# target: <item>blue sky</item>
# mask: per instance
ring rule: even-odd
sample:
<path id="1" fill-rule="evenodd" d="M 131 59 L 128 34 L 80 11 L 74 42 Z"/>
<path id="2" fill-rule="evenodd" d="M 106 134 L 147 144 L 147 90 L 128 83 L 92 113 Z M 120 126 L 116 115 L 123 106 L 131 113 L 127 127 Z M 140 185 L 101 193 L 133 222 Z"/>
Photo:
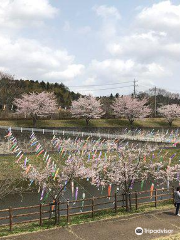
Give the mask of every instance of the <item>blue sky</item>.
<path id="1" fill-rule="evenodd" d="M 62 82 L 68 86 L 83 86 L 79 88 L 71 87 L 72 90 L 95 95 L 102 95 L 119 92 L 121 94 L 128 94 L 132 92 L 133 87 L 117 88 L 121 86 L 131 85 L 131 83 L 119 85 L 105 85 L 132 81 L 135 77 L 138 81 L 138 91 L 145 90 L 153 86 L 162 87 L 175 92 L 180 90 L 179 72 L 180 50 L 180 2 L 176 0 L 152 1 L 154 0 L 95 0 L 88 1 L 82 0 L 68 0 L 64 1 L 58 0 L 0 0 L 0 70 L 12 74 L 17 78 L 40 80 L 52 82 Z M 100 87 L 92 87 L 88 85 L 100 85 Z M 114 89 L 99 90 L 97 89 L 114 88 Z"/>

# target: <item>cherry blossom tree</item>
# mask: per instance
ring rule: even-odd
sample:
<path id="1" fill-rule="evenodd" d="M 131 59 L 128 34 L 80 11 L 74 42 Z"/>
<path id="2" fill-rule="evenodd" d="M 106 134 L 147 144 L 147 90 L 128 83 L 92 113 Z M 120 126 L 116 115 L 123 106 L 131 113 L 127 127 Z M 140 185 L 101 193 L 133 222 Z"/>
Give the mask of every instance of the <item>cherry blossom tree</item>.
<path id="1" fill-rule="evenodd" d="M 55 200 L 58 201 L 61 196 L 63 191 L 66 187 L 68 185 L 75 179 L 79 178 L 82 179 L 88 177 L 88 169 L 85 165 L 85 163 L 82 158 L 80 158 L 74 154 L 68 158 L 62 163 L 62 161 L 56 161 L 50 160 L 46 162 L 43 165 L 39 166 L 31 166 L 28 172 L 27 171 L 28 166 L 24 166 L 24 178 L 33 182 L 42 190 L 41 201 L 45 196 L 42 195 L 44 195 L 48 194 L 50 196 Z"/>
<path id="2" fill-rule="evenodd" d="M 157 185 L 166 185 L 168 189 L 170 185 L 170 183 L 175 183 L 173 182 L 178 181 L 179 183 L 180 165 L 180 164 L 176 164 L 172 166 L 169 164 L 161 162 L 155 162 L 157 163 L 150 164 L 147 166 L 146 166 L 148 170 L 148 174 L 149 178 L 155 180 L 157 183 Z"/>
<path id="3" fill-rule="evenodd" d="M 54 113 L 58 111 L 56 98 L 55 97 L 54 93 L 45 92 L 37 93 L 33 93 L 35 92 L 27 94 L 26 93 L 21 96 L 21 98 L 16 98 L 13 103 L 17 108 L 16 113 L 17 114 L 23 114 L 26 116 L 30 116 L 33 120 L 33 126 L 36 127 L 36 124 L 38 116 L 47 116 Z"/>
<path id="4" fill-rule="evenodd" d="M 102 109 L 102 105 L 100 102 L 100 100 L 98 100 L 94 97 L 90 95 L 89 96 L 81 97 L 76 101 L 73 101 L 72 103 L 71 112 L 74 117 L 79 118 L 85 118 L 88 126 L 90 119 L 94 119 L 102 117 L 102 116 L 104 113 L 104 111 Z"/>
<path id="5" fill-rule="evenodd" d="M 147 164 L 145 160 L 145 157 L 155 150 L 153 149 L 155 148 L 152 149 L 148 147 L 145 147 L 141 149 L 132 145 L 128 146 L 129 145 L 119 146 L 121 147 L 117 150 L 118 154 L 110 155 L 108 159 L 105 161 L 95 161 L 94 159 L 93 169 L 95 174 L 92 180 L 92 184 L 105 186 L 106 185 L 110 184 L 114 184 L 120 187 L 120 189 L 124 191 L 124 192 L 128 192 L 132 187 L 132 183 L 133 185 L 135 181 L 146 180 L 148 177 L 148 173 L 147 168 L 144 168 Z"/>
<path id="6" fill-rule="evenodd" d="M 150 113 L 151 111 L 149 107 L 147 105 L 146 107 L 147 101 L 147 99 L 140 100 L 131 96 L 124 96 L 120 97 L 119 95 L 119 97 L 115 99 L 114 103 L 111 106 L 114 112 L 115 116 L 120 117 L 124 117 L 129 120 L 130 124 L 132 125 L 135 119 L 138 118 L 143 118 L 147 117 Z"/>
<path id="7" fill-rule="evenodd" d="M 102 186 L 103 187 L 108 186 L 108 188 L 114 185 L 118 187 L 125 194 L 126 204 L 126 208 L 128 211 L 130 201 L 129 194 L 133 188 L 134 184 L 139 182 L 142 187 L 144 183 L 150 181 L 153 185 L 160 186 L 160 185 L 164 187 L 166 185 L 168 189 L 171 184 L 180 180 L 180 163 L 173 166 L 167 165 L 167 162 L 153 162 L 152 158 L 155 148 L 151 149 L 147 147 L 141 149 L 130 146 L 130 148 L 123 147 L 118 151 L 119 155 L 110 156 L 106 161 L 95 161 L 90 169 L 91 173 L 92 180 L 92 184 L 98 187 Z"/>
<path id="8" fill-rule="evenodd" d="M 9 163 L 4 160 L 2 164 L 1 162 L 1 166 L 0 183 L 0 200 L 5 199 L 8 195 L 13 194 L 20 194 L 20 195 L 27 190 L 29 190 L 29 187 L 25 184 L 24 183 L 22 174 L 21 169 L 19 166 L 13 167 L 13 171 L 11 171 L 11 166 L 10 168 Z"/>
<path id="9" fill-rule="evenodd" d="M 180 106 L 176 104 L 171 104 L 173 105 L 166 105 L 158 109 L 158 111 L 167 121 L 170 127 L 171 126 L 172 126 L 173 121 L 179 117 L 180 117 Z"/>
<path id="10" fill-rule="evenodd" d="M 154 153 L 157 148 L 146 145 L 140 147 L 132 143 L 125 143 L 121 142 L 115 152 L 114 143 L 110 149 L 108 144 L 106 150 L 106 151 L 102 153 L 99 149 L 99 140 L 97 140 L 97 144 L 94 144 L 94 151 L 88 150 L 88 143 L 89 139 L 86 139 L 86 145 L 82 142 L 77 147 L 76 151 L 70 147 L 72 146 L 70 139 L 66 139 L 63 145 L 62 139 L 52 138 L 53 146 L 58 148 L 58 152 L 59 154 L 57 158 L 51 157 L 45 150 L 36 137 L 34 133 L 31 134 L 30 139 L 30 145 L 35 148 L 36 158 L 41 157 L 41 161 L 33 164 L 31 161 L 27 161 L 27 157 L 22 152 L 17 143 L 17 140 L 10 131 L 6 137 L 11 143 L 11 148 L 17 159 L 16 163 L 21 165 L 23 177 L 29 182 L 35 184 L 41 192 L 41 200 L 45 201 L 48 196 L 50 196 L 57 202 L 63 194 L 64 191 L 67 185 L 71 183 L 72 191 L 74 191 L 74 181 L 78 181 L 80 179 L 88 179 L 91 184 L 97 186 L 98 188 L 108 186 L 108 196 L 112 185 L 116 185 L 125 193 L 127 206 L 128 209 L 128 198 L 130 190 L 133 188 L 134 183 L 149 180 L 158 184 L 166 184 L 168 185 L 175 180 L 179 181 L 180 171 L 180 164 L 178 164 L 171 166 L 171 161 L 176 154 L 172 155 L 167 163 L 164 158 L 162 162 L 157 162 L 155 158 L 159 159 L 159 152 L 155 155 Z M 76 147 L 77 140 L 73 147 Z"/>

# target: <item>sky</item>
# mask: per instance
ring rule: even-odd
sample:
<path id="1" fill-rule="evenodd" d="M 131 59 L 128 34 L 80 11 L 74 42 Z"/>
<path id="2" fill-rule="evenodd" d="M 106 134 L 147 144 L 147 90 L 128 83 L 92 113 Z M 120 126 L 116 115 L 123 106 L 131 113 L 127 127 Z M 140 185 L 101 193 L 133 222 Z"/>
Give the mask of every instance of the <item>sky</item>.
<path id="1" fill-rule="evenodd" d="M 0 71 L 14 75 L 15 78 L 29 79 L 55 83 L 53 82 L 63 83 L 73 91 L 97 96 L 100 95 L 108 95 L 117 93 L 122 94 L 129 94 L 133 92 L 133 79 L 137 80 L 137 91 L 144 91 L 155 86 L 160 87 L 173 92 L 180 92 L 180 0 L 174 0 L 168 1 L 148 0 L 88 0 L 90 1 L 80 0 L 0 0 Z"/>

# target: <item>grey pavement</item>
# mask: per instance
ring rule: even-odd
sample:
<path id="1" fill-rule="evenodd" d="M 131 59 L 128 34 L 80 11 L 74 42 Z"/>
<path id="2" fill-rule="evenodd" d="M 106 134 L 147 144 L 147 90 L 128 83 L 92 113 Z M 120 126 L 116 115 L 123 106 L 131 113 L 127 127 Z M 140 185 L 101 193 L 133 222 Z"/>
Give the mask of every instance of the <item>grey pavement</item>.
<path id="1" fill-rule="evenodd" d="M 174 210 L 165 210 L 161 212 L 155 212 L 151 213 L 141 214 L 132 215 L 128 217 L 121 217 L 109 220 L 105 220 L 101 221 L 88 223 L 77 225 L 71 225 L 67 227 L 59 228 L 37 232 L 20 235 L 18 236 L 6 237 L 6 239 L 13 240 L 77 240 L 124 240 L 134 240 L 139 239 L 145 240 L 157 238 L 161 236 L 166 236 L 169 234 L 160 233 L 162 234 L 156 233 L 151 234 L 147 233 L 144 233 L 140 236 L 135 234 L 135 230 L 137 227 L 141 227 L 144 229 L 162 229 L 173 230 L 173 234 L 180 233 L 180 217 L 174 216 Z"/>

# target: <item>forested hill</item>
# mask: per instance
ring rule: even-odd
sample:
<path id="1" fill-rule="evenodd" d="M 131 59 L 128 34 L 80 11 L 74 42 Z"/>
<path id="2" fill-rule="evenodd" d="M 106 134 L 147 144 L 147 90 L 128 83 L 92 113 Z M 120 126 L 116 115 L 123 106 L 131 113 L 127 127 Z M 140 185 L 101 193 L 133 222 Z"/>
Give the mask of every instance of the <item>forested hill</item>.
<path id="1" fill-rule="evenodd" d="M 2 108 L 4 104 L 6 107 L 10 108 L 15 97 L 20 97 L 21 93 L 38 92 L 46 91 L 50 92 L 54 92 L 57 98 L 58 102 L 58 104 L 62 107 L 69 107 L 71 104 L 72 100 L 77 100 L 80 96 L 80 94 L 77 94 L 71 91 L 62 83 L 52 83 L 41 81 L 41 82 L 30 80 L 16 80 L 11 76 L 4 74 L 0 74 L 0 104 Z"/>

